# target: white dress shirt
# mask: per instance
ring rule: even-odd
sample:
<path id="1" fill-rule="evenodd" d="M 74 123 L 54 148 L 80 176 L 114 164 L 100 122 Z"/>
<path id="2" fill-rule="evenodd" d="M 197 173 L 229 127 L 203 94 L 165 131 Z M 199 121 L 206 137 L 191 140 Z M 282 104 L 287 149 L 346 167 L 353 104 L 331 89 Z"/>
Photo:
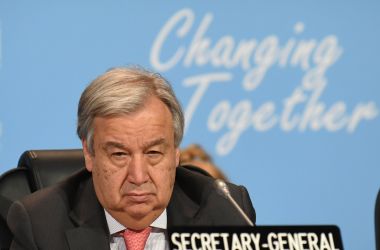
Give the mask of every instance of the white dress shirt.
<path id="1" fill-rule="evenodd" d="M 150 225 L 152 228 L 151 232 L 147 240 L 144 250 L 168 250 L 169 246 L 166 233 L 167 225 L 167 214 L 165 209 L 161 215 Z M 125 245 L 124 238 L 120 235 L 117 234 L 127 228 L 121 224 L 115 219 L 105 210 L 106 219 L 109 230 L 111 236 L 110 247 L 111 250 L 128 250 Z"/>

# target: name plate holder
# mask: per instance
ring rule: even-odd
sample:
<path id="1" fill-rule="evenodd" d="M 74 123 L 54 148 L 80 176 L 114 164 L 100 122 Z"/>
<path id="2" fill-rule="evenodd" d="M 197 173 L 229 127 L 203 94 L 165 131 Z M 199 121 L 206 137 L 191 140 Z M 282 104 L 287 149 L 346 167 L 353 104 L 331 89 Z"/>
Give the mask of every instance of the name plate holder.
<path id="1" fill-rule="evenodd" d="M 168 230 L 170 248 L 173 250 L 238 250 L 343 250 L 343 246 L 340 231 L 338 227 L 334 225 L 298 225 L 296 226 L 267 226 L 245 227 L 175 227 Z"/>

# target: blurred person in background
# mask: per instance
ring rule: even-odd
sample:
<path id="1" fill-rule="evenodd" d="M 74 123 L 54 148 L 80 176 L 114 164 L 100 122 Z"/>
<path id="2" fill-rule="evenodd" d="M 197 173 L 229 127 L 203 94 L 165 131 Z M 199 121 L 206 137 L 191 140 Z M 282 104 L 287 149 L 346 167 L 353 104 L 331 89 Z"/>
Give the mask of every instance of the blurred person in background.
<path id="1" fill-rule="evenodd" d="M 208 173 L 214 178 L 216 179 L 220 179 L 224 181 L 228 181 L 228 178 L 226 176 L 219 167 L 215 165 L 211 156 L 198 144 L 192 144 L 187 147 L 181 150 L 180 155 L 180 161 L 181 165 L 193 165 L 200 168 L 204 170 Z"/>

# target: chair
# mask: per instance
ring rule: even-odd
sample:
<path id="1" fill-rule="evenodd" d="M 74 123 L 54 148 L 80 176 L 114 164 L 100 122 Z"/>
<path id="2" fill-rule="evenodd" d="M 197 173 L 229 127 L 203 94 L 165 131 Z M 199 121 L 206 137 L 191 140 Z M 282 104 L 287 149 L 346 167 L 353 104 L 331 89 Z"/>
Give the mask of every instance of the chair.
<path id="1" fill-rule="evenodd" d="M 6 218 L 9 207 L 13 201 L 20 199 L 25 196 L 40 189 L 53 185 L 63 179 L 67 176 L 77 171 L 85 166 L 83 154 L 82 150 L 78 149 L 69 149 L 67 150 L 32 150 L 26 151 L 20 156 L 17 167 L 10 170 L 4 173 L 0 176 L 0 249 L 8 249 L 12 240 L 12 236 L 6 224 Z"/>

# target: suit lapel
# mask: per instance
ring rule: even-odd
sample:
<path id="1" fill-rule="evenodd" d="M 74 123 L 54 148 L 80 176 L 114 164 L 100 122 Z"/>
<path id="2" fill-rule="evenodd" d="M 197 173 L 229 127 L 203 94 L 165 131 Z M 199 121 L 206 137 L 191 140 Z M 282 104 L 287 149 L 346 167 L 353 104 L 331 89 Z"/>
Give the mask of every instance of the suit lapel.
<path id="1" fill-rule="evenodd" d="M 92 182 L 92 178 L 89 178 L 81 187 L 76 198 L 73 204 L 76 204 L 70 214 L 72 220 L 77 227 L 66 231 L 66 237 L 70 247 L 70 249 L 109 249 L 109 234 L 107 224 L 105 218 L 104 211 L 97 199 Z"/>

